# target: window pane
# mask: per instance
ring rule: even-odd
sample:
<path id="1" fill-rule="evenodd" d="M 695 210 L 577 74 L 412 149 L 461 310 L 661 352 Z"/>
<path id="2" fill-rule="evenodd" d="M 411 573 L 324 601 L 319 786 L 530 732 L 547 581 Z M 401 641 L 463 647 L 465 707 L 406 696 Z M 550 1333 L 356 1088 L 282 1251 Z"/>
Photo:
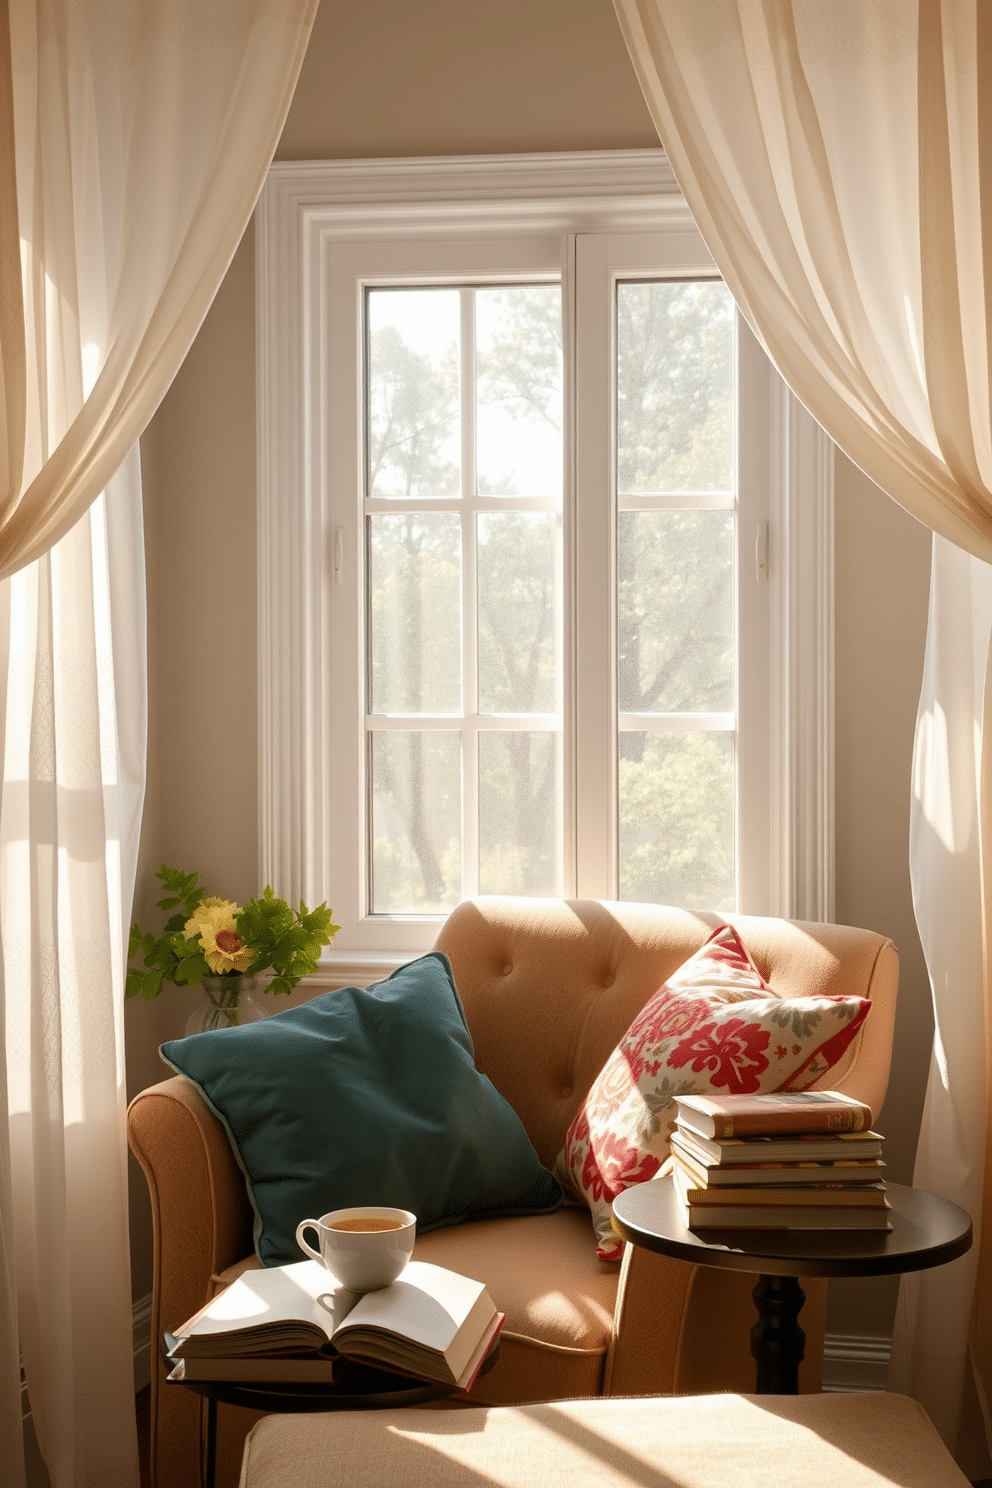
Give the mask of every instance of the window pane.
<path id="1" fill-rule="evenodd" d="M 651 733 L 623 731 L 620 735 L 619 791 L 619 896 L 623 899 L 729 911 L 735 904 L 734 738 L 729 732 Z"/>
<path id="2" fill-rule="evenodd" d="M 735 485 L 735 315 L 732 297 L 723 283 L 699 282 L 621 283 L 617 295 L 617 378 L 618 490 L 620 494 L 732 491 Z"/>
<path id="3" fill-rule="evenodd" d="M 482 714 L 556 712 L 559 692 L 557 630 L 559 571 L 558 548 L 559 518 L 553 513 L 509 513 L 480 516 L 478 523 L 478 558 L 479 710 Z"/>
<path id="4" fill-rule="evenodd" d="M 734 712 L 735 702 L 734 516 L 732 512 L 704 510 L 659 510 L 618 513 L 618 691 L 620 712 L 646 713 L 685 712 Z"/>
<path id="5" fill-rule="evenodd" d="M 458 289 L 417 289 L 413 290 L 373 290 L 368 293 L 368 484 L 368 495 L 379 497 L 423 497 L 458 494 L 460 487 L 459 349 L 460 341 L 460 299 Z"/>
<path id="6" fill-rule="evenodd" d="M 371 712 L 376 713 L 456 713 L 461 707 L 461 594 L 459 517 L 450 513 L 374 516 L 369 518 L 370 645 L 371 661 Z"/>
<path id="7" fill-rule="evenodd" d="M 477 421 L 477 478 L 479 495 L 508 494 L 562 498 L 562 343 L 560 287 L 537 285 L 483 289 L 476 293 Z"/>
<path id="8" fill-rule="evenodd" d="M 560 833 L 560 739 L 554 732 L 482 733 L 479 738 L 479 892 L 530 895 L 553 895 L 561 892 Z"/>
<path id="9" fill-rule="evenodd" d="M 427 733 L 403 730 L 371 733 L 372 817 L 372 913 L 449 912 L 461 897 L 461 775 L 460 736 L 454 732 Z"/>

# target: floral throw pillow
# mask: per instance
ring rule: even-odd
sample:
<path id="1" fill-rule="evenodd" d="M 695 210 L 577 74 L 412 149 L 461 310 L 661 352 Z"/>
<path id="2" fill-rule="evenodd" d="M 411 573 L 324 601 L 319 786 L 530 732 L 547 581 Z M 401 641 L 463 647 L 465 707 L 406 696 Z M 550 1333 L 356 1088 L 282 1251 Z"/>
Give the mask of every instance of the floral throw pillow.
<path id="1" fill-rule="evenodd" d="M 734 927 L 723 926 L 648 1000 L 608 1060 L 573 1119 L 554 1170 L 561 1183 L 590 1206 L 600 1259 L 619 1260 L 624 1245 L 610 1224 L 611 1202 L 621 1190 L 654 1177 L 669 1154 L 669 1140 L 676 1116 L 675 1097 L 688 1094 L 762 1093 L 805 1090 L 837 1063 L 861 1027 L 871 1002 L 859 997 L 780 998 L 763 981 Z"/>

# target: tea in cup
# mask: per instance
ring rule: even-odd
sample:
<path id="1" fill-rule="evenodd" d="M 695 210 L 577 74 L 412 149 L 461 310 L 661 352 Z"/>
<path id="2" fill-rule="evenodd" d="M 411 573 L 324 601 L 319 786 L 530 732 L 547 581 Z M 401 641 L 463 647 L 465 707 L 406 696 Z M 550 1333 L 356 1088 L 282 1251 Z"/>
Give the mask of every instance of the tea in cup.
<path id="1" fill-rule="evenodd" d="M 347 1289 L 358 1292 L 377 1290 L 390 1284 L 400 1276 L 411 1255 L 416 1235 L 416 1216 L 409 1211 L 385 1206 L 362 1206 L 330 1211 L 319 1219 L 306 1219 L 297 1226 L 296 1239 L 302 1250 L 319 1262 Z M 318 1236 L 319 1250 L 312 1247 L 303 1236 L 306 1229 L 313 1229 Z"/>

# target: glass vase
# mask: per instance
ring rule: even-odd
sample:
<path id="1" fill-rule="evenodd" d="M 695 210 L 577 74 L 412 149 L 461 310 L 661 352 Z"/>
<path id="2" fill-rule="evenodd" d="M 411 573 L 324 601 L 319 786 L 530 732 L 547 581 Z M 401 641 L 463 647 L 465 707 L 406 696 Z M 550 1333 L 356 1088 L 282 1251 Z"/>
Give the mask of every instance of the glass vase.
<path id="1" fill-rule="evenodd" d="M 202 1004 L 191 1014 L 185 1025 L 185 1035 L 246 1024 L 266 1016 L 266 1010 L 258 998 L 265 988 L 261 975 L 230 973 L 205 976 L 200 983 Z"/>

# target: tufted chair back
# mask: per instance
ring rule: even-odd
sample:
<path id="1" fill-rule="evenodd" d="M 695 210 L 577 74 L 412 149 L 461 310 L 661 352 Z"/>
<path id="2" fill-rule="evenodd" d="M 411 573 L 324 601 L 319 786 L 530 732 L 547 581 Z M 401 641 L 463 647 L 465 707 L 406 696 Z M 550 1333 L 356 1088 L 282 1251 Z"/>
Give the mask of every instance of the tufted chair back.
<path id="1" fill-rule="evenodd" d="M 475 1045 L 477 1064 L 519 1114 L 543 1163 L 552 1167 L 577 1107 L 622 1034 L 653 992 L 725 921 L 735 925 L 766 983 L 780 996 L 858 995 L 872 999 L 873 1008 L 855 1042 L 823 1082 L 865 1101 L 877 1118 L 887 1085 L 898 982 L 898 955 L 890 940 L 874 932 L 843 926 L 742 915 L 719 915 L 634 903 L 482 896 L 461 903 L 444 923 L 434 947 L 449 956 Z"/>

